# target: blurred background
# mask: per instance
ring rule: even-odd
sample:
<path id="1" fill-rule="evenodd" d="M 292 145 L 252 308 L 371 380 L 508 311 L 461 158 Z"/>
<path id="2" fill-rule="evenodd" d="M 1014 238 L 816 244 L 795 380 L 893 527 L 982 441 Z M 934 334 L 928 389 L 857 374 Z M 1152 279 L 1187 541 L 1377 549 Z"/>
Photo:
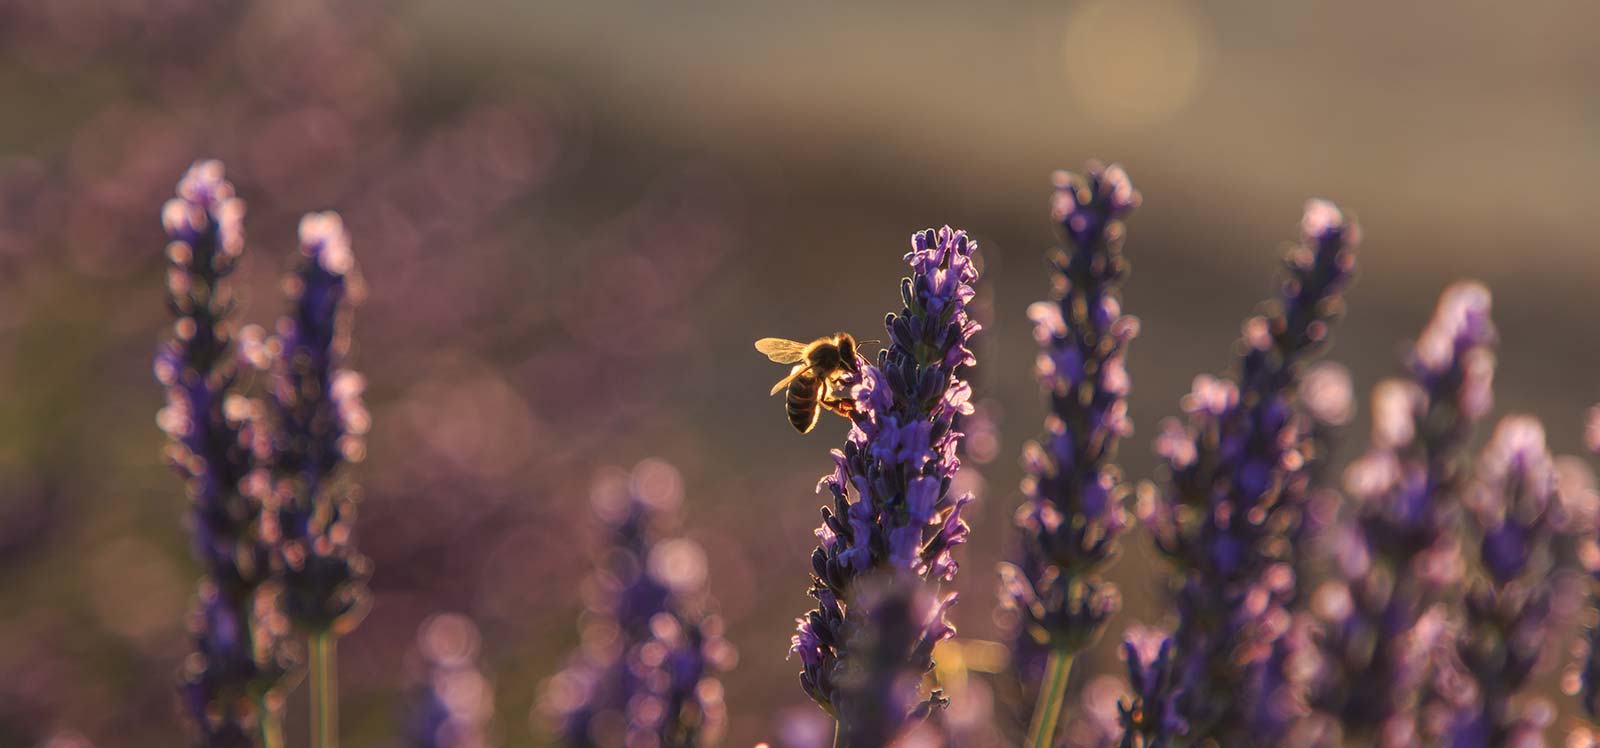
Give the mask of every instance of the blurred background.
<path id="1" fill-rule="evenodd" d="M 1364 225 L 1359 275 L 1330 355 L 1350 365 L 1363 400 L 1452 278 L 1475 276 L 1492 286 L 1502 339 L 1497 409 L 1543 416 L 1556 452 L 1578 451 L 1582 408 L 1599 398 L 1593 174 L 1600 173 L 1600 6 L 1592 3 L 1102 0 L 978 6 L 965 3 L 628 3 L 123 0 L 0 0 L 0 511 L 0 745 L 30 745 L 67 732 L 104 746 L 173 746 L 182 734 L 171 692 L 196 572 L 181 525 L 182 485 L 163 465 L 150 358 L 166 327 L 159 207 L 192 160 L 221 157 L 249 207 L 247 256 L 238 277 L 246 322 L 275 320 L 300 212 L 333 208 L 346 216 L 371 292 L 357 319 L 356 366 L 367 375 L 373 420 L 359 533 L 376 566 L 373 613 L 341 646 L 346 738 L 353 746 L 395 742 L 404 656 L 428 615 L 455 610 L 478 622 L 505 746 L 549 744 L 532 705 L 577 639 L 578 581 L 593 562 L 590 486 L 598 470 L 661 457 L 682 471 L 686 534 L 703 545 L 739 666 L 726 677 L 731 746 L 785 742 L 793 720 L 815 719 L 784 650 L 804 596 L 819 500 L 812 492 L 846 426 L 835 417 L 797 438 L 766 388 L 783 373 L 749 347 L 761 335 L 806 339 L 840 329 L 871 339 L 897 302 L 902 253 L 913 230 L 945 224 L 969 229 L 984 245 L 978 396 L 996 428 L 973 442 L 968 480 L 980 490 L 955 613 L 963 637 L 995 639 L 992 569 L 1008 543 L 1021 446 L 1041 424 L 1026 306 L 1047 293 L 1049 172 L 1096 158 L 1124 163 L 1146 200 L 1131 220 L 1126 308 L 1144 321 L 1131 355 L 1136 432 L 1122 450 L 1131 477 L 1151 476 L 1150 438 L 1197 373 L 1224 371 L 1241 321 L 1267 294 L 1306 197 L 1335 199 Z M 1114 627 L 1160 618 L 1160 590 L 1147 542 L 1135 532 L 1115 573 L 1127 602 Z M 1110 635 L 1078 678 L 1116 669 Z M 1357 418 L 1344 454 L 1361 450 L 1366 419 Z"/>

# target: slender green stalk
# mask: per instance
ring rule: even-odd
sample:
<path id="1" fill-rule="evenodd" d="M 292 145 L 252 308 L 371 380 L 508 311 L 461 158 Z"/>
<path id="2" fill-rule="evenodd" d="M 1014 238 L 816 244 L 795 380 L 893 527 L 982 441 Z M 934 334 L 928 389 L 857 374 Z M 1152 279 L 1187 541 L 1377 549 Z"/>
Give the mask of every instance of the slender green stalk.
<path id="1" fill-rule="evenodd" d="M 841 723 L 836 718 L 833 742 L 833 748 L 840 748 L 841 742 L 840 743 L 841 731 Z"/>
<path id="2" fill-rule="evenodd" d="M 1057 725 L 1065 698 L 1067 685 L 1074 657 L 1066 648 L 1052 648 L 1047 665 L 1045 681 L 1042 685 L 1025 746 L 1029 748 L 1052 748 Z"/>
<path id="3" fill-rule="evenodd" d="M 257 699 L 259 737 L 261 748 L 283 748 L 282 727 L 278 711 L 270 707 L 271 696 L 264 694 Z"/>
<path id="4" fill-rule="evenodd" d="M 310 665 L 312 680 L 310 688 L 312 741 L 311 748 L 338 748 L 337 707 L 337 682 L 335 636 L 330 632 L 321 632 L 310 636 Z"/>

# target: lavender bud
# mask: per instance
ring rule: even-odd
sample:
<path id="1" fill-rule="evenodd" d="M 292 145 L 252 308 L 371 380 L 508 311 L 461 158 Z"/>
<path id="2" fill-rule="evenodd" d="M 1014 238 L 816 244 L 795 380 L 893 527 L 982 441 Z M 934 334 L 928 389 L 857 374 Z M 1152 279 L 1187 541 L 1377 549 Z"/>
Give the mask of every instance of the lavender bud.
<path id="1" fill-rule="evenodd" d="M 1116 539 L 1127 523 L 1122 504 L 1128 491 L 1114 457 L 1120 439 L 1132 432 L 1126 409 L 1130 384 L 1125 365 L 1128 345 L 1139 329 L 1137 319 L 1121 314 L 1119 286 L 1128 269 L 1121 251 L 1125 232 L 1121 219 L 1138 205 L 1140 197 L 1122 168 L 1091 163 L 1085 176 L 1057 172 L 1052 212 L 1070 248 L 1051 252 L 1053 298 L 1028 308 L 1040 352 L 1035 371 L 1050 404 L 1043 437 L 1024 446 L 1023 502 L 1015 518 L 1021 540 L 1018 564 L 1001 564 L 1001 605 L 1020 613 L 1013 639 L 1019 671 L 1030 688 L 1042 675 L 1045 646 L 1077 653 L 1096 640 L 1120 602 L 1116 589 L 1098 574 L 1116 555 Z"/>
<path id="2" fill-rule="evenodd" d="M 237 393 L 237 362 L 233 359 L 234 301 L 226 280 L 236 266 L 244 247 L 242 220 L 245 210 L 217 161 L 195 163 L 178 184 L 177 196 L 165 204 L 161 218 L 169 236 L 168 305 L 175 317 L 171 337 L 157 353 L 154 369 L 157 380 L 166 388 L 166 405 L 156 420 L 169 439 L 166 457 L 185 482 L 189 502 L 187 519 L 195 554 L 205 575 L 190 626 L 197 646 L 180 673 L 183 703 L 195 729 L 198 746 L 252 744 L 264 718 L 262 707 L 272 708 L 296 663 L 276 628 L 278 603 L 270 564 L 275 532 L 269 516 L 263 513 L 261 466 L 268 447 L 258 405 Z"/>
<path id="3" fill-rule="evenodd" d="M 660 460 L 646 460 L 629 475 L 616 472 L 601 477 L 593 496 L 596 510 L 608 528 L 609 552 L 588 584 L 595 589 L 594 603 L 585 616 L 583 645 L 563 671 L 546 683 L 540 707 L 565 746 L 580 748 L 619 745 L 655 745 L 664 748 L 696 748 L 718 742 L 726 722 L 718 673 L 730 669 L 737 654 L 722 636 L 721 619 L 707 612 L 714 604 L 706 590 L 706 563 L 703 550 L 690 540 L 667 537 L 678 510 L 682 482 L 675 469 Z"/>
<path id="4" fill-rule="evenodd" d="M 1140 503 L 1141 517 L 1161 551 L 1178 567 L 1176 595 L 1180 617 L 1172 645 L 1176 671 L 1185 678 L 1178 708 L 1196 740 L 1212 738 L 1230 746 L 1275 739 L 1250 716 L 1265 713 L 1266 684 L 1263 668 L 1270 667 L 1274 640 L 1289 628 L 1284 606 L 1297 597 L 1298 535 L 1311 498 L 1309 465 L 1317 457 L 1312 424 L 1297 399 L 1303 363 L 1326 344 L 1330 325 L 1341 312 L 1342 292 L 1351 277 L 1359 231 L 1331 202 L 1308 201 L 1299 244 L 1287 253 L 1281 295 L 1245 323 L 1236 382 L 1202 375 L 1183 402 L 1187 422 L 1166 421 L 1155 443 L 1165 463 L 1166 480 L 1145 490 Z M 1312 402 L 1317 409 L 1336 412 L 1338 403 Z"/>
<path id="5" fill-rule="evenodd" d="M 424 621 L 418 632 L 414 682 L 409 695 L 406 719 L 406 745 L 412 748 L 486 748 L 495 743 L 492 726 L 494 705 L 493 686 L 476 665 L 480 638 L 476 627 L 469 618 L 456 614 L 439 614 Z"/>
<path id="6" fill-rule="evenodd" d="M 369 604 L 365 584 L 370 574 L 370 561 L 354 549 L 355 489 L 345 474 L 347 466 L 361 458 L 369 419 L 361 399 L 364 384 L 360 376 L 346 367 L 352 311 L 362 289 L 342 220 L 334 213 L 308 214 L 300 224 L 300 265 L 284 284 L 291 302 L 290 313 L 278 322 L 276 359 L 272 362 L 271 402 L 277 426 L 272 453 L 273 492 L 282 539 L 278 549 L 283 569 L 286 611 L 297 626 L 311 632 L 347 633 L 358 625 Z"/>
<path id="7" fill-rule="evenodd" d="M 889 343 L 875 365 L 862 364 L 860 375 L 847 380 L 854 402 L 852 427 L 843 449 L 832 452 L 836 470 L 818 483 L 833 496 L 833 507 L 823 509 L 823 523 L 816 532 L 820 543 L 813 553 L 813 582 L 810 592 L 819 605 L 799 620 L 790 653 L 800 655 L 802 687 L 822 708 L 843 721 L 855 715 L 852 694 L 840 675 L 851 657 L 852 621 L 873 621 L 885 629 L 895 626 L 857 596 L 855 581 L 868 573 L 882 573 L 895 584 L 933 585 L 954 578 L 957 568 L 951 551 L 966 540 L 968 527 L 959 515 L 972 496 L 950 497 L 950 484 L 960 466 L 957 451 L 962 435 L 955 427 L 956 416 L 971 413 L 971 389 L 958 372 L 975 362 L 968 343 L 979 328 L 966 309 L 979 273 L 972 261 L 976 246 L 964 233 L 947 228 L 915 234 L 907 261 L 913 273 L 900 284 L 904 308 L 886 319 Z M 955 595 L 936 595 L 932 619 L 904 622 L 922 628 L 921 643 L 954 633 L 943 616 Z M 932 666 L 931 647 L 903 652 L 907 670 L 925 672 Z M 910 712 L 885 715 L 886 724 L 904 726 L 939 701 L 930 697 Z M 845 736 L 857 733 L 847 720 L 841 725 Z"/>

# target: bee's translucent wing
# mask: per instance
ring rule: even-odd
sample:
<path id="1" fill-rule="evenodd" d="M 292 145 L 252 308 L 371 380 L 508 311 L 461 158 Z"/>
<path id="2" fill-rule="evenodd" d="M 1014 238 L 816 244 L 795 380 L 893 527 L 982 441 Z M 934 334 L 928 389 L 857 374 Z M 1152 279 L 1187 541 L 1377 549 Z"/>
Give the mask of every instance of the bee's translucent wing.
<path id="1" fill-rule="evenodd" d="M 782 364 L 793 364 L 802 360 L 806 345 L 800 342 L 786 339 L 769 337 L 761 339 L 755 342 L 755 348 L 774 362 Z"/>
<path id="2" fill-rule="evenodd" d="M 775 395 L 787 388 L 794 380 L 812 367 L 805 365 L 796 365 L 789 375 L 775 384 L 768 395 Z"/>

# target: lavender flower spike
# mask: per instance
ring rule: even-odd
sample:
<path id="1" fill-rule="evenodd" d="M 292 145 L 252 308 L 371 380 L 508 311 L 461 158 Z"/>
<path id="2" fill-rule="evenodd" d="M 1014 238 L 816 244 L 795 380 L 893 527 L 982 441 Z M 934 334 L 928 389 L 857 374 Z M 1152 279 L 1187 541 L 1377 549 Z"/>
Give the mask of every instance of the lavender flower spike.
<path id="1" fill-rule="evenodd" d="M 846 685 L 852 671 L 864 669 L 851 645 L 851 633 L 866 625 L 898 630 L 857 593 L 856 582 L 868 573 L 893 579 L 895 584 L 933 587 L 957 573 L 951 551 L 965 540 L 969 528 L 959 515 L 971 496 L 951 497 L 948 490 L 959 465 L 956 450 L 962 434 L 953 427 L 956 415 L 971 413 L 970 390 L 959 370 L 976 362 L 968 346 L 979 326 L 966 311 L 979 273 L 972 260 L 977 245 L 963 232 L 946 228 L 915 234 L 907 260 L 913 274 L 901 282 L 902 310 L 886 318 L 889 346 L 850 383 L 854 401 L 853 424 L 844 448 L 833 452 L 836 470 L 818 483 L 834 497 L 816 533 L 820 541 L 812 556 L 814 576 L 810 592 L 819 606 L 800 619 L 790 650 L 802 660 L 801 685 L 812 699 L 841 722 L 841 746 L 872 747 L 877 736 L 895 734 L 939 702 L 935 693 L 904 712 L 878 713 L 884 725 L 852 724 L 853 715 L 859 714 Z M 954 635 L 943 615 L 955 595 L 937 593 L 931 619 L 905 623 L 920 627 L 930 648 L 917 647 L 902 653 L 907 669 L 923 673 L 932 667 L 931 639 Z"/>
<path id="2" fill-rule="evenodd" d="M 1014 651 L 1025 681 L 1035 686 L 1042 674 L 1044 646 L 1076 654 L 1098 637 L 1106 621 L 1119 607 L 1115 589 L 1097 574 L 1117 554 L 1116 539 L 1127 523 L 1122 503 L 1128 489 L 1114 460 L 1119 440 L 1132 432 L 1126 409 L 1130 382 L 1124 365 L 1128 344 L 1138 331 L 1137 319 L 1121 314 L 1119 284 L 1128 271 L 1121 252 L 1125 232 L 1120 219 L 1139 205 L 1140 196 L 1120 166 L 1103 167 L 1092 162 L 1085 176 L 1057 173 L 1053 213 L 1072 249 L 1052 252 L 1054 299 L 1029 306 L 1040 351 L 1035 370 L 1050 403 L 1043 437 L 1024 448 L 1023 503 L 1016 515 L 1022 554 L 1017 565 L 1001 564 L 1002 603 L 1021 614 Z"/>
<path id="3" fill-rule="evenodd" d="M 494 690 L 492 685 L 476 665 L 480 639 L 477 628 L 468 617 L 457 614 L 440 614 L 427 619 L 419 629 L 415 680 L 409 700 L 406 725 L 406 745 L 410 748 L 489 748 L 493 743 Z"/>
<path id="4" fill-rule="evenodd" d="M 243 252 L 243 207 L 217 161 L 195 163 L 178 184 L 177 195 L 163 207 L 163 222 L 172 242 L 167 247 L 169 305 L 176 318 L 171 339 L 157 353 L 154 373 L 166 390 L 167 405 L 156 419 L 170 439 L 165 455 L 184 480 L 190 503 L 187 519 L 195 554 L 206 576 L 190 623 L 197 650 L 186 659 L 181 673 L 183 700 L 201 746 L 255 745 L 276 722 L 270 711 L 295 663 L 286 646 L 274 588 L 270 584 L 271 532 L 264 532 L 260 491 L 251 487 L 262 482 L 259 467 L 265 450 L 258 406 L 236 392 L 237 367 L 233 347 L 233 297 L 225 282 Z"/>
<path id="5" fill-rule="evenodd" d="M 715 606 L 706 589 L 706 559 L 703 550 L 691 540 L 669 537 L 679 518 L 682 482 L 675 468 L 657 459 L 641 462 L 631 474 L 616 470 L 602 475 L 593 492 L 594 507 L 608 527 L 609 550 L 596 574 L 585 584 L 594 591 L 580 650 L 573 654 L 570 665 L 545 685 L 540 709 L 567 748 L 649 745 L 664 748 L 698 748 L 718 743 L 726 721 L 718 673 L 730 668 L 737 654 L 723 638 L 721 620 L 709 611 Z"/>
<path id="6" fill-rule="evenodd" d="M 1384 381 L 1373 392 L 1372 448 L 1346 470 L 1346 486 L 1357 503 L 1356 517 L 1336 530 L 1335 578 L 1318 589 L 1312 604 L 1325 625 L 1319 648 L 1323 665 L 1312 697 L 1315 707 L 1339 721 L 1347 737 L 1410 746 L 1418 740 L 1420 689 L 1430 669 L 1429 643 L 1439 637 L 1438 613 L 1427 604 L 1456 581 L 1460 549 L 1450 540 L 1450 518 L 1459 504 L 1464 485 L 1467 441 L 1473 426 L 1491 407 L 1494 335 L 1488 290 L 1477 283 L 1457 283 L 1444 291 L 1435 314 L 1408 355 L 1409 379 Z"/>
<path id="7" fill-rule="evenodd" d="M 1214 739 L 1226 745 L 1246 745 L 1261 737 L 1246 715 L 1263 700 L 1258 675 L 1275 639 L 1288 628 L 1283 604 L 1294 596 L 1294 546 L 1286 540 L 1295 534 L 1310 495 L 1306 471 L 1310 427 L 1295 398 L 1303 363 L 1327 342 L 1330 323 L 1341 313 L 1342 293 L 1352 274 L 1359 231 L 1333 204 L 1314 199 L 1307 204 L 1301 224 L 1301 241 L 1286 256 L 1287 275 L 1279 298 L 1245 324 L 1237 382 L 1201 375 L 1184 401 L 1188 422 L 1165 421 L 1155 447 L 1165 462 L 1166 479 L 1140 499 L 1141 516 L 1159 548 L 1177 566 L 1180 583 L 1174 586 L 1181 620 L 1174 636 L 1174 657 L 1184 682 L 1180 710 L 1195 740 Z"/>
<path id="8" fill-rule="evenodd" d="M 366 611 L 370 561 L 355 550 L 353 529 L 355 490 L 345 474 L 348 465 L 362 459 L 369 418 L 362 402 L 363 379 L 347 367 L 352 311 L 363 290 L 343 223 L 335 213 L 309 214 L 300 223 L 300 266 L 285 284 L 292 303 L 290 313 L 279 321 L 272 372 L 271 404 L 278 427 L 272 447 L 273 494 L 280 533 L 286 611 L 296 626 L 315 635 L 329 632 L 339 636 L 355 628 Z"/>
<path id="9" fill-rule="evenodd" d="M 1531 416 L 1508 416 L 1500 422 L 1478 462 L 1478 477 L 1467 502 L 1481 539 L 1479 557 L 1482 574 L 1474 580 L 1466 599 L 1467 623 L 1457 643 L 1457 657 L 1475 687 L 1455 693 L 1457 710 L 1451 725 L 1450 744 L 1459 748 L 1519 745 L 1529 740 L 1543 741 L 1544 713 L 1553 710 L 1549 704 L 1525 699 L 1523 693 L 1539 662 L 1554 624 L 1555 577 L 1563 571 L 1553 549 L 1556 479 L 1555 463 L 1547 450 L 1541 422 Z"/>

